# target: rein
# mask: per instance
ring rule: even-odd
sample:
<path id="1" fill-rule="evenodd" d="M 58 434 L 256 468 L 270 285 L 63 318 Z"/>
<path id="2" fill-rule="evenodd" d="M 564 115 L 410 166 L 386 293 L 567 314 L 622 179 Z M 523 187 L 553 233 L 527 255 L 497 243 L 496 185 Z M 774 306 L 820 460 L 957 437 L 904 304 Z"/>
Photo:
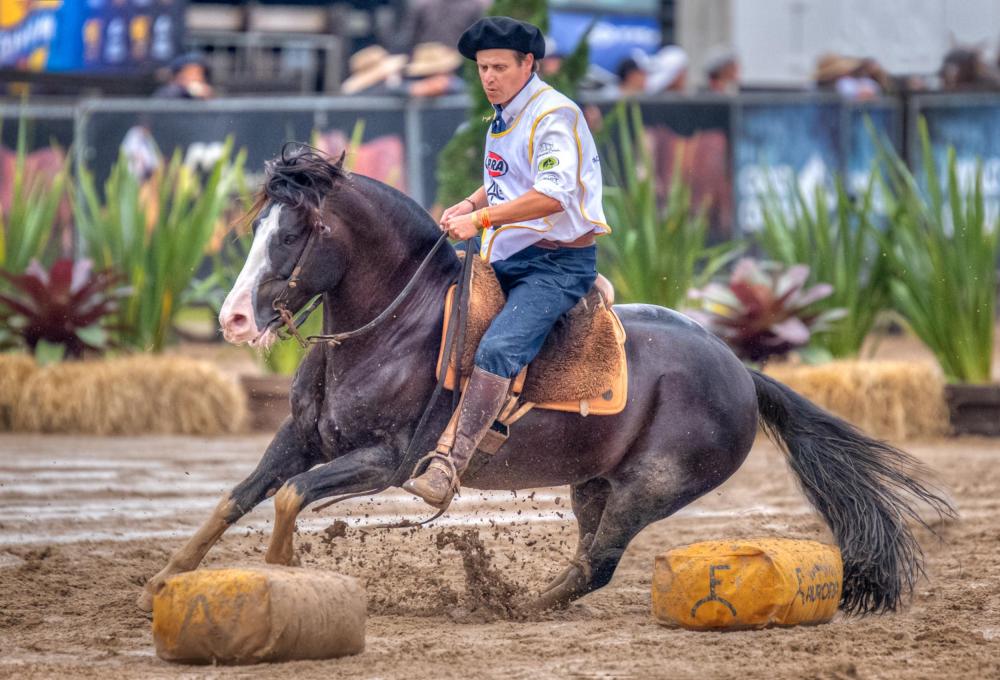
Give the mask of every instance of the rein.
<path id="1" fill-rule="evenodd" d="M 474 253 L 471 239 L 465 243 L 465 258 L 456 296 L 461 302 L 453 306 L 444 343 L 445 361 L 441 362 L 436 384 L 399 464 L 385 483 L 371 489 L 336 497 L 314 508 L 316 513 L 332 505 L 353 498 L 375 495 L 391 487 L 400 485 L 409 477 L 422 457 L 422 452 L 418 447 L 423 437 L 431 414 L 442 394 L 451 356 L 457 343 L 459 361 L 456 368 L 457 386 L 462 384 L 461 359 L 464 348 L 466 318 Z M 345 340 L 367 333 L 388 319 L 412 292 L 418 280 L 435 254 L 447 240 L 447 233 L 442 234 L 420 264 L 406 285 L 386 309 L 368 323 L 354 330 L 333 334 L 311 335 L 304 339 L 297 331 L 322 301 L 322 296 L 316 296 L 296 319 L 287 306 L 287 298 L 291 290 L 297 287 L 304 264 L 314 246 L 316 234 L 326 230 L 325 224 L 312 231 L 285 287 L 272 303 L 272 307 L 279 315 L 290 336 L 295 338 L 303 348 L 324 341 L 335 347 Z M 433 516 L 419 522 L 405 521 L 378 525 L 372 528 L 407 528 L 429 523 L 442 515 L 448 508 L 442 508 Z M 457 408 L 460 395 L 460 387 L 452 393 L 452 409 Z"/>

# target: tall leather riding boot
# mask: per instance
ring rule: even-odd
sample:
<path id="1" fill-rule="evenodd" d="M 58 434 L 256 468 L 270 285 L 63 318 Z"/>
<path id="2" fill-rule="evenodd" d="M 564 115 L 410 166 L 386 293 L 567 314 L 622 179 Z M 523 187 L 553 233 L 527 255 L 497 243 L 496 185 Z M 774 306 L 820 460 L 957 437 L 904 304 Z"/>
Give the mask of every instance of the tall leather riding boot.
<path id="1" fill-rule="evenodd" d="M 494 422 L 507 399 L 512 379 L 501 377 L 475 366 L 460 404 L 455 442 L 450 455 L 432 454 L 430 462 L 422 474 L 404 483 L 403 488 L 420 497 L 433 507 L 446 508 L 459 485 L 459 478 L 467 467 L 472 456 L 483 437 Z"/>

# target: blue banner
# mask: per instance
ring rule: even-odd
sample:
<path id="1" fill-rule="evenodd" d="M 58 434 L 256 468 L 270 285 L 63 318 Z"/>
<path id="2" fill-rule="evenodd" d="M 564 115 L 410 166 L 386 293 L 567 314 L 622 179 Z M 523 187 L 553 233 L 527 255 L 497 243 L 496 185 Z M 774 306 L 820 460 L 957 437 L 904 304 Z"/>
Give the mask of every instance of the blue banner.
<path id="1" fill-rule="evenodd" d="M 636 47 L 648 53 L 655 52 L 661 45 L 662 40 L 660 26 L 655 16 L 602 14 L 559 11 L 551 11 L 549 37 L 553 39 L 560 54 L 569 54 L 574 50 L 589 27 L 593 24 L 588 40 L 590 52 L 590 61 L 614 74 L 620 64 Z"/>
<path id="2" fill-rule="evenodd" d="M 143 71 L 168 62 L 179 54 L 182 44 L 186 0 L 0 0 L 0 66 L 36 71 L 64 72 L 123 71 Z"/>

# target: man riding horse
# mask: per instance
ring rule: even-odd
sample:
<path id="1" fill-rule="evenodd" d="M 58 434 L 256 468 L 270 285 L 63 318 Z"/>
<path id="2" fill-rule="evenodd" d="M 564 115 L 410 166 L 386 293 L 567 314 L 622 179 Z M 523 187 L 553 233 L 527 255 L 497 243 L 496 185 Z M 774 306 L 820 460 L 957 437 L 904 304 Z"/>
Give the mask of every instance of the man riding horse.
<path id="1" fill-rule="evenodd" d="M 505 305 L 482 338 L 475 356 L 475 366 L 460 404 L 454 444 L 449 455 L 434 453 L 424 473 L 406 482 L 403 487 L 437 508 L 447 506 L 475 450 L 505 403 L 513 378 L 535 358 L 555 323 L 587 293 L 596 279 L 595 235 L 609 232 L 602 208 L 602 175 L 595 143 L 578 105 L 538 78 L 538 61 L 544 56 L 545 42 L 537 26 L 505 17 L 488 17 L 474 23 L 459 39 L 458 50 L 476 63 L 485 94 L 496 113 L 485 139 L 484 184 L 471 195 L 444 211 L 440 225 L 453 239 L 468 240 L 483 231 L 479 246 L 481 257 L 491 263 L 507 299 Z"/>

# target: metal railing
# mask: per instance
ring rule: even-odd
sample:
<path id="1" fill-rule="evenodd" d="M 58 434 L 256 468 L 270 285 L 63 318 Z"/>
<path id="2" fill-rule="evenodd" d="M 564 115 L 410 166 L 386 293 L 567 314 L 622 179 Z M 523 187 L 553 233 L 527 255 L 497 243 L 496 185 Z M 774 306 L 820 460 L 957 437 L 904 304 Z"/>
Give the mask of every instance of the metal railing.
<path id="1" fill-rule="evenodd" d="M 713 96 L 638 98 L 646 127 L 657 141 L 661 167 L 670 167 L 669 159 L 679 153 L 716 199 L 729 202 L 729 212 L 722 211 L 715 217 L 730 223 L 715 225 L 729 235 L 755 229 L 759 222 L 759 203 L 770 179 L 778 172 L 802 182 L 825 181 L 835 172 L 847 177 L 849 186 L 865 181 L 876 150 L 865 120 L 913 159 L 919 159 L 915 122 L 921 115 L 927 120 L 935 156 L 943 158 L 946 145 L 955 147 L 961 167 L 974 167 L 979 157 L 984 166 L 984 190 L 989 200 L 1000 204 L 1000 95 L 938 95 L 852 104 L 824 94 L 748 94 L 730 98 Z M 431 206 L 436 192 L 437 155 L 467 117 L 468 98 L 462 95 L 424 101 L 389 97 L 335 97 L 293 96 L 220 99 L 203 102 L 138 99 L 94 99 L 63 105 L 0 103 L 3 142 L 10 147 L 21 115 L 31 122 L 30 145 L 45 146 L 51 139 L 66 147 L 72 143 L 78 161 L 91 167 L 100 179 L 113 164 L 126 131 L 134 125 L 146 125 L 165 154 L 196 144 L 219 143 L 231 134 L 238 148 L 246 148 L 248 169 L 260 170 L 266 160 L 276 155 L 286 139 L 310 140 L 314 133 L 338 130 L 348 138 L 361 120 L 364 143 L 392 138 L 404 189 L 423 206 Z M 581 103 L 607 112 L 618 100 L 584 98 Z"/>

